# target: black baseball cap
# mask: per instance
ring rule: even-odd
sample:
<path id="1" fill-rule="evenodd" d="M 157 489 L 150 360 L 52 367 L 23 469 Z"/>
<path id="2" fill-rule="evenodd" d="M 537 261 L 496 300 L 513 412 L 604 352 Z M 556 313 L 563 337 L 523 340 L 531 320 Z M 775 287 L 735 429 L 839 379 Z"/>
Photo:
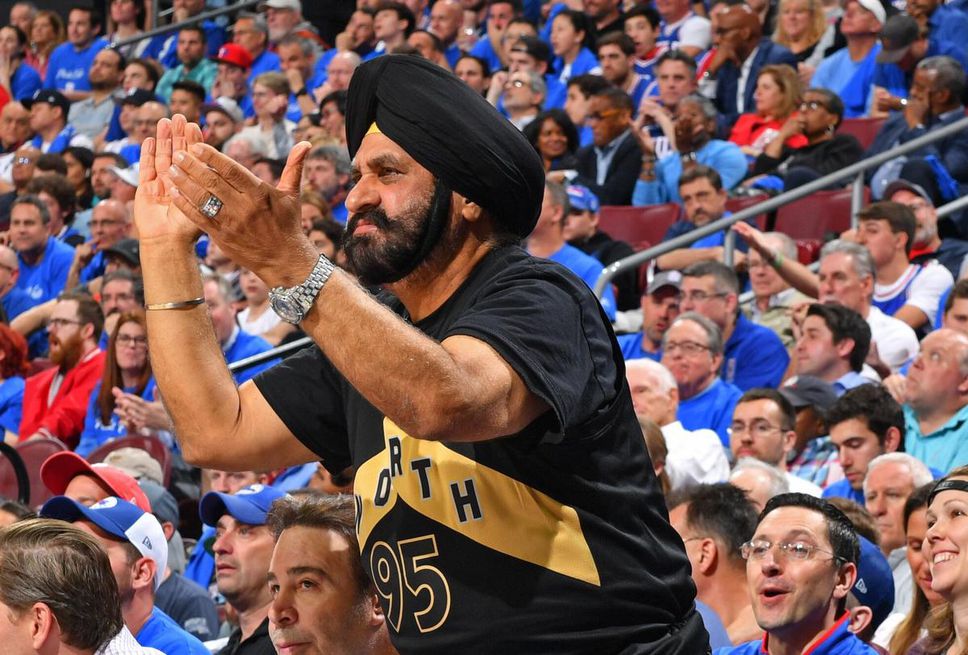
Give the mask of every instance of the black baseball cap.
<path id="1" fill-rule="evenodd" d="M 31 98 L 22 100 L 22 104 L 27 108 L 31 108 L 33 104 L 38 102 L 50 104 L 61 108 L 66 119 L 71 103 L 64 95 L 55 89 L 40 89 L 35 92 Z"/>
<path id="2" fill-rule="evenodd" d="M 115 255 L 123 259 L 135 267 L 140 266 L 140 247 L 138 239 L 122 239 L 113 245 L 103 250 L 105 256 Z"/>
<path id="3" fill-rule="evenodd" d="M 901 60 L 914 42 L 918 40 L 920 33 L 919 23 L 911 16 L 904 14 L 897 14 L 890 17 L 884 25 L 880 33 L 880 37 L 882 44 L 882 49 L 876 57 L 876 63 L 895 63 Z"/>
<path id="4" fill-rule="evenodd" d="M 136 88 L 132 88 L 125 95 L 120 98 L 117 102 L 122 105 L 132 105 L 139 107 L 148 102 L 158 100 L 157 96 L 152 92 L 144 89 Z"/>

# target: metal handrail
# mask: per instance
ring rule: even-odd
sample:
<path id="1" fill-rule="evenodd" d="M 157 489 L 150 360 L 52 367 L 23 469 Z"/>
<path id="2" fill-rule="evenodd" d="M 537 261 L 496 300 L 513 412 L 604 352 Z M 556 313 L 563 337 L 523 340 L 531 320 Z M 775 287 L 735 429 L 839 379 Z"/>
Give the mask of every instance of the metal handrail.
<path id="1" fill-rule="evenodd" d="M 968 196 L 964 196 L 939 207 L 936 211 L 937 218 L 942 218 L 951 214 L 963 208 L 968 207 Z M 746 291 L 739 296 L 738 303 L 743 304 L 749 302 L 755 297 L 753 291 Z M 819 262 L 814 262 L 807 267 L 815 273 L 819 268 Z M 735 234 L 730 231 L 730 234 Z"/>
<path id="2" fill-rule="evenodd" d="M 233 362 L 228 365 L 229 370 L 234 373 L 241 370 L 257 365 L 285 354 L 291 352 L 307 347 L 313 344 L 313 340 L 307 336 L 271 349 Z"/>
<path id="3" fill-rule="evenodd" d="M 230 13 L 258 4 L 261 0 L 242 0 L 232 5 L 204 12 L 194 16 L 188 19 L 153 29 L 115 42 L 112 47 L 121 47 L 160 35 L 175 31 L 187 26 L 196 24 L 208 19 L 218 17 Z"/>
<path id="4" fill-rule="evenodd" d="M 595 284 L 594 293 L 601 298 L 606 285 L 617 275 L 671 251 L 688 246 L 699 239 L 723 230 L 729 235 L 732 231 L 727 229 L 735 223 L 775 209 L 839 182 L 854 177 L 861 178 L 859 184 L 855 181 L 854 195 L 858 197 L 857 186 L 862 193 L 862 174 L 896 157 L 913 151 L 968 129 L 968 117 L 946 126 L 818 179 L 708 224 L 694 229 L 689 232 L 607 265 Z M 852 223 L 855 219 L 856 207 L 852 214 Z"/>

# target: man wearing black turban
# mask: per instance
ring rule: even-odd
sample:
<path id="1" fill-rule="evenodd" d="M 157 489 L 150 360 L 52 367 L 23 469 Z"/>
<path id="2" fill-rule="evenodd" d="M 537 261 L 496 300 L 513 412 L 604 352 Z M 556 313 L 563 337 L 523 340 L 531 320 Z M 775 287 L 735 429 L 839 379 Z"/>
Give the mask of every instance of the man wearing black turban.
<path id="1" fill-rule="evenodd" d="M 317 252 L 299 229 L 298 186 L 308 143 L 295 146 L 276 190 L 201 141 L 200 131 L 180 116 L 159 123 L 156 139 L 145 140 L 135 213 L 140 235 L 152 362 L 186 460 L 206 467 L 268 470 L 319 459 L 333 473 L 354 465 L 358 532 L 363 565 L 381 602 L 383 621 L 400 653 L 633 653 L 694 655 L 708 652 L 707 635 L 694 608 L 694 591 L 681 541 L 672 530 L 631 403 L 619 351 L 598 302 L 583 283 L 555 263 L 530 258 L 517 243 L 534 226 L 543 193 L 542 166 L 525 139 L 456 77 L 418 58 L 396 54 L 378 58 L 359 67 L 349 89 L 347 123 L 355 186 L 347 197 L 346 257 L 361 281 L 384 288 L 376 299 Z M 201 228 L 231 257 L 269 283 L 276 312 L 301 326 L 316 343 L 236 389 L 208 323 L 192 246 Z"/>

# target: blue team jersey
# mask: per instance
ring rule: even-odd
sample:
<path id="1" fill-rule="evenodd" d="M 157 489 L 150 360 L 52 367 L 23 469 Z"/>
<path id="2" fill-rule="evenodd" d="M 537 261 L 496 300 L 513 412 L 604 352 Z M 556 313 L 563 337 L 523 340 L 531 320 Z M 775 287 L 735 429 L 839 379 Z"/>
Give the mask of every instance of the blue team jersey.
<path id="1" fill-rule="evenodd" d="M 84 49 L 76 50 L 73 44 L 66 42 L 55 48 L 51 54 L 44 83 L 44 88 L 52 88 L 61 91 L 90 91 L 91 87 L 88 78 L 88 72 L 98 52 L 109 45 L 108 41 L 102 38 L 97 38 Z"/>
<path id="2" fill-rule="evenodd" d="M 662 354 L 661 350 L 654 352 L 644 350 L 642 345 L 643 339 L 643 332 L 616 336 L 624 359 L 627 360 L 641 359 L 645 358 L 660 362 Z"/>
<path id="3" fill-rule="evenodd" d="M 710 429 L 718 434 L 724 447 L 729 447 L 728 428 L 732 420 L 733 411 L 737 401 L 742 395 L 742 391 L 733 385 L 716 378 L 710 386 L 692 398 L 680 401 L 677 418 L 687 430 Z"/>
<path id="4" fill-rule="evenodd" d="M 43 303 L 54 298 L 64 289 L 71 264 L 73 260 L 74 252 L 71 247 L 57 240 L 53 237 L 48 237 L 45 249 L 40 261 L 34 264 L 29 264 L 18 254 L 20 273 L 15 287 L 26 293 L 30 300 L 29 308 Z"/>
<path id="5" fill-rule="evenodd" d="M 280 71 L 280 61 L 278 55 L 267 50 L 254 59 L 250 71 L 250 75 L 248 79 L 250 89 L 255 78 L 262 73 Z"/>
<path id="6" fill-rule="evenodd" d="M 734 385 L 744 392 L 752 388 L 764 387 L 775 388 L 779 386 L 790 360 L 789 355 L 781 340 L 772 330 L 749 321 L 744 315 L 740 314 L 733 332 L 724 347 L 724 359 L 722 371 L 723 380 Z"/>
<path id="7" fill-rule="evenodd" d="M 135 637 L 136 641 L 142 646 L 156 649 L 167 655 L 209 655 L 208 649 L 195 637 L 181 628 L 176 622 L 155 606 L 150 616 Z"/>
<path id="8" fill-rule="evenodd" d="M 0 383 L 0 429 L 18 434 L 22 415 L 22 407 L 25 384 L 24 378 L 19 376 L 13 376 Z"/>
<path id="9" fill-rule="evenodd" d="M 112 413 L 107 424 L 102 419 L 98 399 L 102 384 L 98 383 L 92 391 L 89 401 L 83 429 L 75 452 L 83 457 L 87 457 L 95 449 L 108 442 L 127 435 L 127 430 L 116 413 Z M 149 401 L 155 401 L 155 380 L 151 377 L 139 397 Z M 127 393 L 134 393 L 135 388 L 131 387 L 123 389 Z"/>
<path id="10" fill-rule="evenodd" d="M 580 278 L 592 289 L 603 271 L 603 267 L 599 261 L 566 243 L 560 250 L 550 256 L 549 259 L 563 265 Z M 607 285 L 600 301 L 603 308 L 610 321 L 615 320 L 616 305 L 611 285 Z"/>

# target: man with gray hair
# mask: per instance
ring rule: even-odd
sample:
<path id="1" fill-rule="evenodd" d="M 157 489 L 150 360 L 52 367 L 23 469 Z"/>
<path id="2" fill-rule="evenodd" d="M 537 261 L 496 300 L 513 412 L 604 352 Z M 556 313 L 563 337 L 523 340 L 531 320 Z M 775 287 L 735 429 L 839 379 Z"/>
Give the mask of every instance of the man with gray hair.
<path id="1" fill-rule="evenodd" d="M 547 84 L 541 75 L 537 72 L 520 70 L 510 74 L 506 83 L 501 97 L 510 122 L 520 130 L 530 123 L 541 110 L 547 95 Z"/>
<path id="2" fill-rule="evenodd" d="M 880 455 L 869 462 L 863 485 L 866 508 L 875 519 L 880 539 L 879 544 L 892 569 L 895 589 L 895 612 L 907 613 L 912 597 L 912 574 L 906 558 L 906 539 L 904 515 L 904 506 L 909 496 L 918 488 L 933 481 L 933 475 L 926 465 L 920 460 L 908 453 L 893 452 Z"/>
<path id="3" fill-rule="evenodd" d="M 779 468 L 754 457 L 743 457 L 738 460 L 729 476 L 729 483 L 745 491 L 750 500 L 756 505 L 757 511 L 761 511 L 768 501 L 775 496 L 789 492 L 789 482 L 785 472 Z"/>
<path id="4" fill-rule="evenodd" d="M 314 191 L 320 194 L 330 205 L 333 217 L 344 225 L 348 217 L 345 200 L 351 186 L 350 175 L 351 166 L 348 152 L 344 146 L 328 145 L 330 146 L 319 146 L 310 151 L 306 158 L 303 173 L 304 184 Z"/>
<path id="5" fill-rule="evenodd" d="M 251 169 L 258 160 L 268 155 L 268 151 L 263 140 L 249 133 L 238 132 L 223 143 L 222 149 L 225 154 L 247 168 Z"/>
<path id="6" fill-rule="evenodd" d="M 870 327 L 872 344 L 869 362 L 882 363 L 885 369 L 896 372 L 917 354 L 919 347 L 918 339 L 912 328 L 902 321 L 886 314 L 872 304 L 875 281 L 875 265 L 869 250 L 860 244 L 842 239 L 829 242 L 821 249 L 819 271 L 815 273 L 795 259 L 785 256 L 764 240 L 764 234 L 752 226 L 741 222 L 732 227 L 762 258 L 771 263 L 776 272 L 793 287 L 805 294 L 822 302 L 837 302 L 856 312 L 867 321 Z M 883 377 L 888 370 L 878 371 Z"/>
<path id="7" fill-rule="evenodd" d="M 288 644 L 311 643 L 317 653 L 359 653 L 363 655 L 378 655 L 396 653 L 388 637 L 387 622 L 377 589 L 361 565 L 356 529 L 356 508 L 352 496 L 313 493 L 295 497 L 284 497 L 275 501 L 266 519 L 275 541 L 267 577 L 272 600 L 269 609 L 269 633 L 273 644 L 281 653 Z M 318 602 L 302 591 L 307 583 L 331 589 L 331 601 L 324 603 Z"/>
<path id="8" fill-rule="evenodd" d="M 916 67 L 904 110 L 893 114 L 884 124 L 866 153 L 868 157 L 885 152 L 896 145 L 940 129 L 955 122 L 964 116 L 962 101 L 966 86 L 964 68 L 954 59 L 947 56 L 934 56 L 923 59 Z M 968 182 L 968 133 L 960 132 L 922 149 L 907 154 L 903 160 L 895 158 L 881 165 L 869 179 L 874 198 L 881 198 L 887 184 L 895 179 L 902 179 L 918 185 L 927 191 L 937 204 L 949 194 L 943 194 L 933 167 L 925 158 L 932 154 L 963 190 Z"/>
<path id="9" fill-rule="evenodd" d="M 725 481 L 729 473 L 729 464 L 720 440 L 716 433 L 708 429 L 687 430 L 676 417 L 679 405 L 678 386 L 674 377 L 661 363 L 645 358 L 626 361 L 626 376 L 637 416 L 651 420 L 662 429 L 667 449 L 666 467 L 673 492 L 699 484 L 711 484 Z"/>
<path id="10" fill-rule="evenodd" d="M 753 297 L 740 306 L 742 312 L 752 322 L 770 329 L 779 336 L 785 347 L 791 349 L 795 344 L 793 329 L 792 313 L 795 306 L 810 301 L 808 297 L 795 289 L 775 271 L 772 263 L 755 249 L 751 249 L 747 256 L 746 265 Z M 797 246 L 793 239 L 786 234 L 779 232 L 768 232 L 763 235 L 765 244 L 784 258 L 797 259 Z"/>
<path id="11" fill-rule="evenodd" d="M 265 19 L 262 15 L 249 12 L 241 12 L 231 28 L 232 42 L 242 46 L 249 52 L 253 59 L 248 79 L 250 87 L 257 76 L 267 72 L 280 70 L 280 64 L 278 56 L 268 48 L 269 31 Z"/>
<path id="12" fill-rule="evenodd" d="M 694 312 L 686 312 L 676 319 L 665 334 L 663 340 L 663 353 L 661 362 L 672 374 L 677 384 L 679 401 L 677 417 L 688 431 L 706 428 L 715 430 L 724 448 L 729 446 L 728 429 L 735 405 L 742 394 L 741 390 L 719 378 L 719 372 L 723 359 L 723 340 L 718 326 L 704 315 Z"/>
<path id="13" fill-rule="evenodd" d="M 55 298 L 64 288 L 74 255 L 72 248 L 49 234 L 50 215 L 46 204 L 35 195 L 29 194 L 16 197 L 12 205 L 9 235 L 10 245 L 18 252 L 19 275 L 14 285 L 29 297 L 29 308 Z"/>

